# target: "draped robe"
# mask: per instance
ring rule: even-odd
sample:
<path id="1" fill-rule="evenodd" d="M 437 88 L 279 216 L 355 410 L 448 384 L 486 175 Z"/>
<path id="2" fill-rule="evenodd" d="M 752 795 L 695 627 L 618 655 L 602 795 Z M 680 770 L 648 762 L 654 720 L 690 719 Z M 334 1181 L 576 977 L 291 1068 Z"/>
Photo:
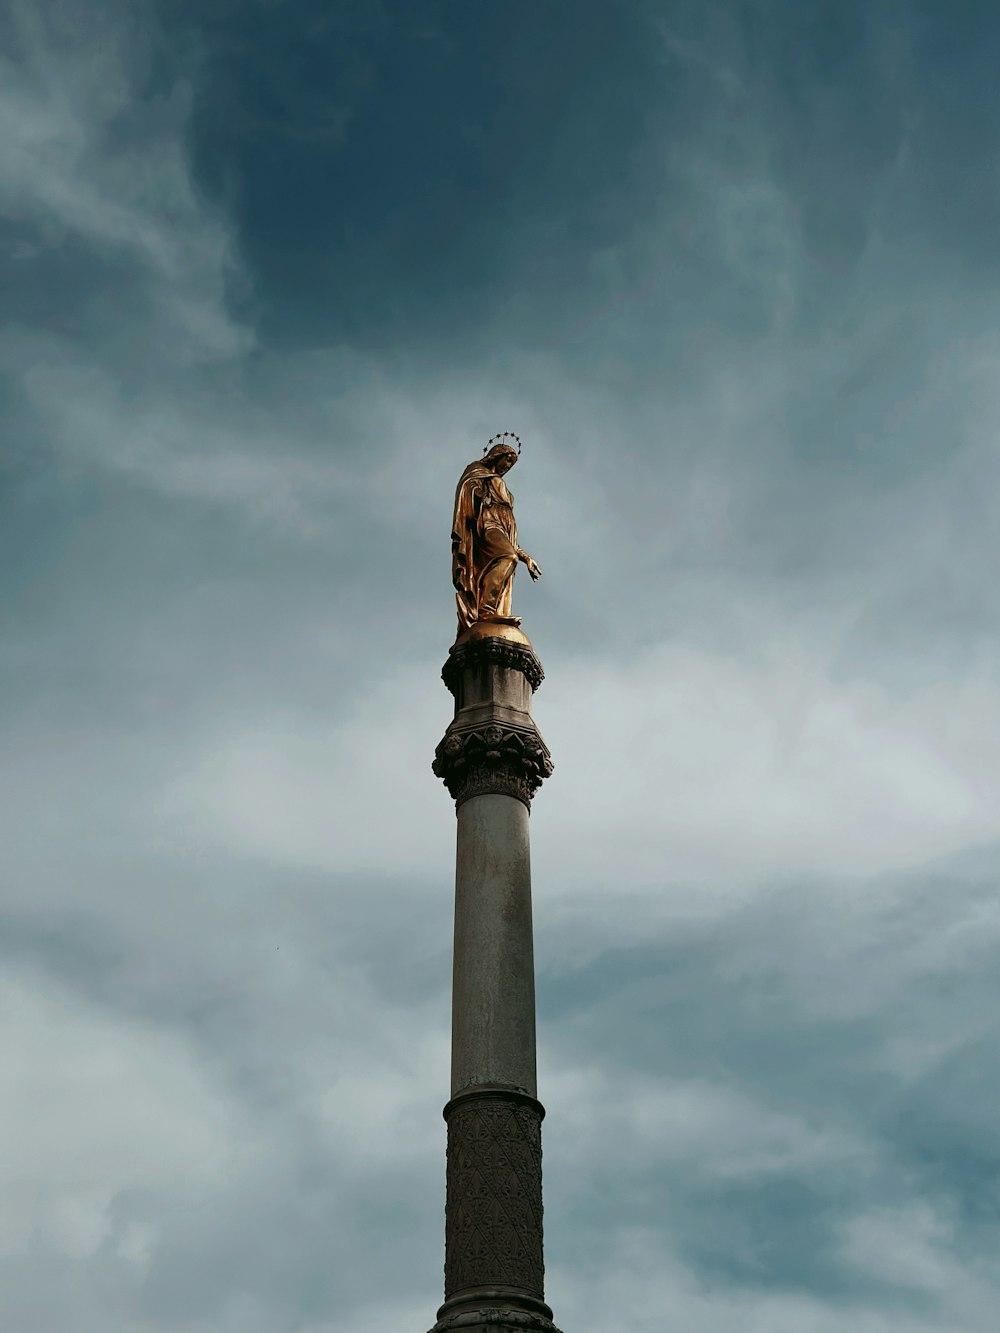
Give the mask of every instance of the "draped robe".
<path id="1" fill-rule="evenodd" d="M 482 460 L 465 467 L 457 486 L 451 538 L 453 584 L 455 588 L 460 633 L 480 619 L 509 618 L 511 614 L 512 584 L 518 558 L 517 534 L 513 511 L 513 499 L 504 481 Z"/>

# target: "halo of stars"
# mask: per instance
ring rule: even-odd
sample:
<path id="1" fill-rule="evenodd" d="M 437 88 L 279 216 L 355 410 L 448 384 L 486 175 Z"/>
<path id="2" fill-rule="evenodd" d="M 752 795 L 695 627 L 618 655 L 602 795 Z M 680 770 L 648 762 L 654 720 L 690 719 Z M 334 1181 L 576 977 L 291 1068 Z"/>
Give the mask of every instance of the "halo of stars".
<path id="1" fill-rule="evenodd" d="M 522 444 L 520 437 L 513 432 L 504 431 L 493 436 L 488 442 L 483 451 L 484 455 L 497 444 L 510 442 L 512 446 L 516 442 L 516 451 L 518 456 L 520 455 Z"/>

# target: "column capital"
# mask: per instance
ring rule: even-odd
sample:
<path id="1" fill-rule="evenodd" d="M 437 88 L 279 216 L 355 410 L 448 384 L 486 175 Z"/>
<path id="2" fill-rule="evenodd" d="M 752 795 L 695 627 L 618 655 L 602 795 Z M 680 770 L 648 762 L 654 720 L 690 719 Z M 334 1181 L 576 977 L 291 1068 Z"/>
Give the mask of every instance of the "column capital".
<path id="1" fill-rule="evenodd" d="M 518 799 L 529 808 L 535 792 L 553 771 L 552 757 L 535 727 L 518 727 L 491 722 L 484 727 L 470 729 L 459 727 L 451 728 L 436 749 L 432 770 L 445 783 L 457 806 L 474 796 L 485 794 L 504 794 Z"/>
<path id="2" fill-rule="evenodd" d="M 431 770 L 443 781 L 458 805 L 476 795 L 500 794 L 514 797 L 529 808 L 535 791 L 553 771 L 552 757 L 531 716 L 531 699 L 545 675 L 529 639 L 515 626 L 477 623 L 458 640 L 442 670 L 442 678 L 455 700 L 455 715 L 436 751 Z"/>

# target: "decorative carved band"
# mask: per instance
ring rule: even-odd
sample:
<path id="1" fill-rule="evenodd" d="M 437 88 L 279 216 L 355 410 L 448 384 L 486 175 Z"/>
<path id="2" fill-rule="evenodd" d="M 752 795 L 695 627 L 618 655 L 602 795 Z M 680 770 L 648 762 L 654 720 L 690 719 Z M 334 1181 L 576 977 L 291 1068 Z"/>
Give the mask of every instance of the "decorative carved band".
<path id="1" fill-rule="evenodd" d="M 545 1111 L 534 1098 L 514 1090 L 477 1088 L 460 1094 L 444 1109 L 448 1125 L 445 1283 L 446 1306 L 462 1292 L 485 1288 L 511 1288 L 527 1297 L 530 1305 L 543 1302 L 543 1259 L 541 1141 L 540 1124 Z"/>
<path id="2" fill-rule="evenodd" d="M 537 690 L 545 677 L 540 661 L 530 647 L 500 638 L 487 637 L 473 640 L 454 649 L 442 669 L 442 679 L 452 694 L 456 694 L 463 670 L 489 664 L 519 670 L 526 677 L 533 691 Z"/>
<path id="3" fill-rule="evenodd" d="M 518 1329 L 525 1333 L 561 1333 L 550 1319 L 538 1314 L 501 1307 L 484 1307 L 447 1316 L 443 1316 L 429 1333 L 448 1333 L 452 1330 L 477 1328 L 482 1333 L 499 1333 L 503 1330 Z"/>
<path id="4" fill-rule="evenodd" d="M 449 730 L 436 749 L 432 771 L 444 781 L 457 805 L 475 795 L 494 793 L 514 796 L 530 808 L 531 799 L 543 780 L 554 772 L 551 755 L 536 731 L 502 726 L 491 723 L 485 727 L 469 730 Z"/>
<path id="5" fill-rule="evenodd" d="M 488 794 L 508 795 L 520 801 L 530 810 L 530 803 L 537 785 L 526 776 L 507 769 L 499 769 L 483 766 L 467 769 L 451 788 L 457 807 L 474 796 Z"/>

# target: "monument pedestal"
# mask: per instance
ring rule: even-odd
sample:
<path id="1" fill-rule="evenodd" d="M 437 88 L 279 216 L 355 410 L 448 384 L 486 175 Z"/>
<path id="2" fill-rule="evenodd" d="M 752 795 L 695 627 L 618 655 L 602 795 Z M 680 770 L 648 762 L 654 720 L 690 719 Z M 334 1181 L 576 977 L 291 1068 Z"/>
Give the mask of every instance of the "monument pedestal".
<path id="1" fill-rule="evenodd" d="M 536 1097 L 534 980 L 528 815 L 533 794 L 552 770 L 551 756 L 531 717 L 531 697 L 544 675 L 528 638 L 513 625 L 481 621 L 459 638 L 441 674 L 455 700 L 455 716 L 436 752 L 433 768 L 456 801 L 457 831 L 451 1098 L 443 1112 L 448 1125 L 445 1296 L 433 1333 L 454 1329 L 507 1330 L 513 1328 L 557 1333 L 544 1294 L 540 1125 L 545 1111 Z"/>

